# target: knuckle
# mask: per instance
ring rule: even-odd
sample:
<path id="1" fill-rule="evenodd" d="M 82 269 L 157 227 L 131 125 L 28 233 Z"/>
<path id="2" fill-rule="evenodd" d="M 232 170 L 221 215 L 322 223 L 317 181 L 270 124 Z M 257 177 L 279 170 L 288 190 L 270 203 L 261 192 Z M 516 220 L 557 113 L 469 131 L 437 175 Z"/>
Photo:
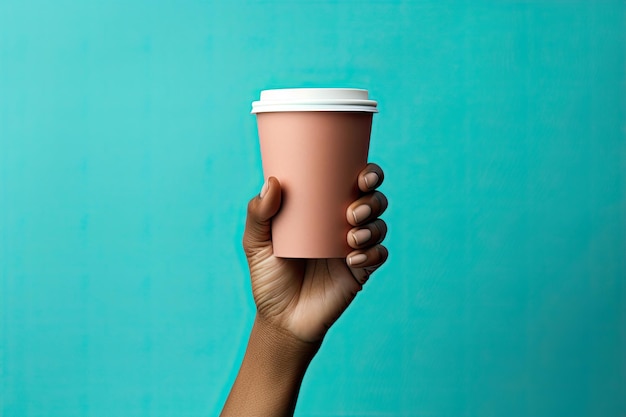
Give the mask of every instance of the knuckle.
<path id="1" fill-rule="evenodd" d="M 383 241 L 386 236 L 387 232 L 387 228 L 385 222 L 380 219 L 377 219 L 373 224 L 377 232 L 376 235 L 376 242 L 377 244 Z"/>
<path id="2" fill-rule="evenodd" d="M 254 206 L 255 198 L 254 198 L 250 200 L 247 205 L 247 210 L 248 214 L 252 213 L 254 210 Z"/>
<path id="3" fill-rule="evenodd" d="M 384 246 L 382 245 L 378 245 L 378 250 L 381 255 L 381 263 L 385 262 L 387 259 L 389 255 L 388 249 Z"/>
<path id="4" fill-rule="evenodd" d="M 378 173 L 381 171 L 382 171 L 380 167 L 377 163 L 370 162 L 368 165 L 368 169 L 375 171 Z"/>
<path id="5" fill-rule="evenodd" d="M 376 191 L 375 195 L 381 209 L 382 210 L 386 209 L 388 205 L 388 201 L 385 195 L 382 193 L 378 191 Z"/>
<path id="6" fill-rule="evenodd" d="M 388 230 L 386 222 L 382 219 L 378 218 L 374 223 L 375 226 L 381 234 L 386 234 L 387 230 Z"/>

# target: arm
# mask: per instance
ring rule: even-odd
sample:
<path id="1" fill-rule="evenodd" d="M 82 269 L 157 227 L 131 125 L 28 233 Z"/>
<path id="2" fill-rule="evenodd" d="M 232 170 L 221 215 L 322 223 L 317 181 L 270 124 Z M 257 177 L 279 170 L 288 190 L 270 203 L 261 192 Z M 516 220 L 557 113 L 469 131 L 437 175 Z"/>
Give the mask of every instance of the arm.
<path id="1" fill-rule="evenodd" d="M 239 372 L 221 416 L 289 416 L 293 414 L 300 386 L 306 370 L 311 360 L 319 348 L 320 343 L 307 343 L 294 338 L 291 334 L 276 328 L 257 316 L 251 332 L 246 352 Z"/>
<path id="2" fill-rule="evenodd" d="M 383 172 L 376 164 L 370 164 L 359 174 L 358 183 L 363 195 L 348 208 L 346 215 L 348 222 L 354 227 L 346 237 L 353 250 L 345 259 L 288 259 L 273 257 L 270 227 L 271 218 L 279 211 L 281 200 L 280 183 L 274 178 L 270 178 L 259 195 L 250 201 L 244 236 L 244 246 L 250 270 L 253 294 L 257 308 L 257 313 L 241 368 L 222 412 L 222 416 L 288 416 L 293 414 L 300 386 L 308 365 L 318 350 L 327 331 L 349 305 L 373 272 L 387 260 L 387 250 L 380 243 L 386 235 L 386 224 L 378 218 L 387 207 L 387 201 L 383 194 L 375 190 L 383 180 Z"/>

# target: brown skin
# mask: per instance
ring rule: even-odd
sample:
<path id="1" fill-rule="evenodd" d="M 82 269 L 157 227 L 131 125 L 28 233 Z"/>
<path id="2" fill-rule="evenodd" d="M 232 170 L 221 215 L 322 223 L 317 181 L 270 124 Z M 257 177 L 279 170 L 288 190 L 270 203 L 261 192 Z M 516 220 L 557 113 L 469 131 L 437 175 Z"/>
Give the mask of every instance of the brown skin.
<path id="1" fill-rule="evenodd" d="M 363 196 L 349 206 L 345 217 L 353 227 L 346 238 L 353 251 L 344 259 L 286 259 L 273 256 L 270 228 L 271 218 L 279 211 L 281 200 L 280 184 L 276 178 L 270 177 L 260 194 L 249 202 L 243 245 L 248 261 L 257 313 L 241 368 L 222 412 L 221 416 L 289 416 L 293 414 L 300 386 L 308 365 L 318 350 L 327 331 L 346 309 L 372 273 L 387 260 L 388 250 L 380 244 L 386 235 L 387 226 L 379 217 L 387 207 L 387 200 L 383 194 L 374 190 L 383 182 L 384 174 L 378 165 L 370 164 L 359 174 L 358 183 Z M 355 233 L 366 228 L 369 232 Z M 370 208 L 356 209 L 364 205 Z"/>

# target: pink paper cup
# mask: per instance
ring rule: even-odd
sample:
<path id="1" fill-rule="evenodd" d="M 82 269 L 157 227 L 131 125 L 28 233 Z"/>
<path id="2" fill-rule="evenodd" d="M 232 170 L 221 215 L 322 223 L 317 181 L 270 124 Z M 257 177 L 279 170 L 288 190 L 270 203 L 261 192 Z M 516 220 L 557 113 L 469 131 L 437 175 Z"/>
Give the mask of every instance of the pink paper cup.
<path id="1" fill-rule="evenodd" d="M 347 243 L 347 234 L 351 227 L 346 218 L 347 207 L 359 197 L 359 191 L 357 183 L 358 175 L 367 163 L 373 114 L 377 112 L 377 102 L 368 99 L 367 90 L 329 88 L 325 89 L 287 89 L 262 91 L 260 100 L 253 103 L 252 113 L 256 114 L 264 178 L 275 177 L 280 181 L 282 192 L 282 204 L 278 213 L 272 220 L 272 237 L 274 256 L 286 258 L 344 258 L 352 250 Z"/>

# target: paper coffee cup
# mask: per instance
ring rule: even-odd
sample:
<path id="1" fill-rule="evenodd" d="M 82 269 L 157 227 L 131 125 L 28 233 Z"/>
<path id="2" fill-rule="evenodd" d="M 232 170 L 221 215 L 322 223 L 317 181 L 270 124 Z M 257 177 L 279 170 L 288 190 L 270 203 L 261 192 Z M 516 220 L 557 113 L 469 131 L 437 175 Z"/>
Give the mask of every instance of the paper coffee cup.
<path id="1" fill-rule="evenodd" d="M 282 202 L 279 212 L 271 221 L 274 256 L 288 258 L 343 258 L 352 250 L 347 244 L 347 234 L 351 227 L 346 218 L 346 211 L 349 205 L 359 197 L 357 181 L 359 172 L 366 166 L 373 114 L 377 112 L 377 102 L 369 99 L 367 90 L 331 88 L 262 90 L 260 100 L 252 103 L 252 113 L 256 114 L 260 144 L 264 178 L 276 177 L 281 184 Z"/>

